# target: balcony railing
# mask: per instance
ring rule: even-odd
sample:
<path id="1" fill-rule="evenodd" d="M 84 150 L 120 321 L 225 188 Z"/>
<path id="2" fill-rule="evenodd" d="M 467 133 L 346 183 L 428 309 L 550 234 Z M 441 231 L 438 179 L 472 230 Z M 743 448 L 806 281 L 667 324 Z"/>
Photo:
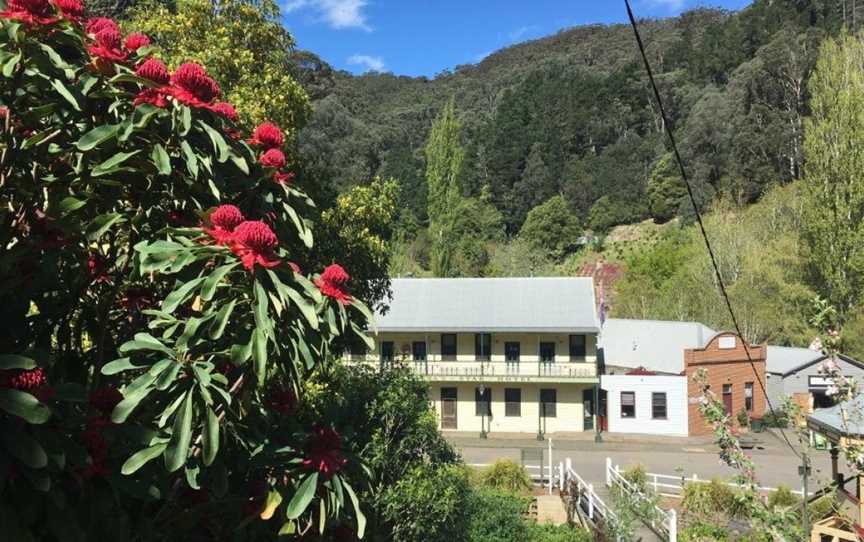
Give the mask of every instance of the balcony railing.
<path id="1" fill-rule="evenodd" d="M 410 368 L 420 375 L 433 380 L 468 380 L 487 379 L 493 381 L 502 381 L 539 378 L 544 379 L 584 379 L 597 377 L 596 368 L 593 363 L 583 363 L 532 361 L 509 362 L 503 361 L 450 361 L 428 360 L 404 360 L 384 361 L 366 358 L 365 363 L 386 368 L 394 366 L 404 366 Z M 352 357 L 351 362 L 360 361 Z"/>

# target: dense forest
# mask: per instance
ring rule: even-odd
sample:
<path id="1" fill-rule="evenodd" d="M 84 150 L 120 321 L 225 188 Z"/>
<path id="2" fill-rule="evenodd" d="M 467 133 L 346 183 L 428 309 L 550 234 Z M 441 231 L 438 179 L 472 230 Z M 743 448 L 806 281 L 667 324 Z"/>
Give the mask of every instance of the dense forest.
<path id="1" fill-rule="evenodd" d="M 464 197 L 486 197 L 501 214 L 507 235 L 518 233 L 531 209 L 560 194 L 581 225 L 596 231 L 649 218 L 662 222 L 689 211 L 682 201 L 683 189 L 671 168 L 658 110 L 646 89 L 646 81 L 629 25 L 593 25 L 564 30 L 555 35 L 495 52 L 477 65 L 459 66 L 432 79 L 372 73 L 357 77 L 333 70 L 310 53 L 297 53 L 301 81 L 313 96 L 314 113 L 299 139 L 305 156 L 318 157 L 339 189 L 368 182 L 376 176 L 397 178 L 402 186 L 403 222 L 428 222 L 424 150 L 432 121 L 450 98 L 454 100 L 461 127 L 460 139 L 465 153 L 459 181 Z M 702 8 L 674 18 L 642 21 L 644 36 L 674 128 L 704 205 L 721 196 L 740 204 L 756 201 L 771 183 L 789 181 L 800 176 L 802 124 L 808 105 L 806 83 L 823 36 L 840 28 L 844 15 L 842 2 L 758 1 L 737 14 Z"/>

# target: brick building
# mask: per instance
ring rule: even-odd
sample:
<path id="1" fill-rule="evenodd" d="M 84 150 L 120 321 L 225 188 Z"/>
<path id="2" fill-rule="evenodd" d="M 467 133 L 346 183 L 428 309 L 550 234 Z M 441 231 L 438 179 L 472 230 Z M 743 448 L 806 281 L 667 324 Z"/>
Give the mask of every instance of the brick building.
<path id="1" fill-rule="evenodd" d="M 759 345 L 749 345 L 750 361 L 743 341 L 733 332 L 721 332 L 714 335 L 703 347 L 684 349 L 685 374 L 688 388 L 688 431 L 691 436 L 711 434 L 712 430 L 700 414 L 696 398 L 701 395 L 700 385 L 694 380 L 695 373 L 701 369 L 706 369 L 710 388 L 724 404 L 727 414 L 731 415 L 736 424 L 739 413 L 745 410 L 750 418 L 761 418 L 768 408 L 763 390 L 766 384 L 766 347 Z"/>

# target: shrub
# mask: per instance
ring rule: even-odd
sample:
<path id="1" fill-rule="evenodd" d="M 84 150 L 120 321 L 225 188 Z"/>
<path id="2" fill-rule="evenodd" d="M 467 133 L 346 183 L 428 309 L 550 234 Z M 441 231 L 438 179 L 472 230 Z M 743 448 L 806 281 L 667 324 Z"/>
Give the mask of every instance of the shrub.
<path id="1" fill-rule="evenodd" d="M 622 475 L 623 478 L 629 482 L 641 493 L 646 493 L 648 484 L 647 474 L 643 465 L 636 465 L 627 469 Z"/>
<path id="2" fill-rule="evenodd" d="M 591 542 L 595 540 L 593 534 L 587 531 L 567 525 L 561 525 L 557 526 L 548 524 L 542 524 L 530 523 L 528 529 L 527 542 Z"/>
<path id="3" fill-rule="evenodd" d="M 811 522 L 814 522 L 831 516 L 835 510 L 835 497 L 832 493 L 821 497 L 809 504 L 808 509 Z"/>
<path id="4" fill-rule="evenodd" d="M 800 500 L 792 491 L 788 486 L 780 485 L 777 489 L 770 494 L 768 498 L 768 506 L 771 508 L 779 507 L 786 508 L 799 504 Z"/>
<path id="5" fill-rule="evenodd" d="M 514 493 L 527 493 L 531 491 L 532 487 L 532 481 L 524 467 L 513 461 L 508 459 L 502 459 L 496 461 L 481 473 L 480 480 L 482 485 L 491 488 Z"/>
<path id="6" fill-rule="evenodd" d="M 434 466 L 423 465 L 416 468 L 390 488 L 385 489 L 382 498 L 385 519 L 390 523 L 394 540 L 405 542 L 452 542 L 464 539 L 469 524 L 469 502 L 471 490 L 466 471 L 461 465 Z"/>
<path id="7" fill-rule="evenodd" d="M 720 479 L 714 479 L 707 483 L 689 483 L 685 485 L 681 506 L 686 523 L 697 522 L 715 522 L 724 523 L 736 515 L 737 508 L 734 490 Z"/>
<path id="8" fill-rule="evenodd" d="M 523 516 L 527 511 L 530 502 L 528 498 L 517 496 L 510 492 L 486 488 L 478 488 L 473 491 L 469 500 L 469 514 L 467 537 L 467 542 L 485 542 L 489 541 L 512 542 L 522 541 L 528 539 L 528 524 Z"/>
<path id="9" fill-rule="evenodd" d="M 698 522 L 689 525 L 680 532 L 679 539 L 682 542 L 725 542 L 730 540 L 728 529 L 724 526 L 706 522 Z"/>
<path id="10" fill-rule="evenodd" d="M 271 125 L 252 134 L 240 131 L 233 106 L 219 101 L 220 87 L 198 64 L 184 63 L 172 74 L 153 55 L 142 35 L 124 43 L 120 27 L 113 20 L 83 21 L 77 0 L 9 2 L 0 14 L 0 241 L 5 249 L 0 268 L 0 450 L 4 534 L 15 540 L 127 540 L 271 539 L 312 524 L 351 521 L 362 531 L 364 522 L 351 481 L 364 481 L 362 467 L 345 451 L 335 418 L 292 415 L 306 408 L 303 393 L 310 374 L 323 369 L 346 337 L 361 334 L 369 311 L 349 294 L 351 278 L 338 264 L 319 272 L 290 261 L 314 246 L 307 216 L 313 205 L 284 166 L 284 129 Z"/>

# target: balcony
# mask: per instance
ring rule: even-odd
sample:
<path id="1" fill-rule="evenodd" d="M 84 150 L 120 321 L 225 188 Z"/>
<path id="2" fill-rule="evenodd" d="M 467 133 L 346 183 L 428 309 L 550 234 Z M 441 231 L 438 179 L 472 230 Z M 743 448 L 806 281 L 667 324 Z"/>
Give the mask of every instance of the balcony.
<path id="1" fill-rule="evenodd" d="M 419 375 L 431 381 L 450 382 L 471 382 L 475 381 L 496 382 L 555 382 L 594 383 L 598 381 L 595 363 L 550 362 L 533 360 L 516 362 L 475 360 L 467 361 L 463 359 L 458 361 L 436 360 L 405 360 L 383 361 L 370 356 L 360 363 L 384 367 L 401 365 L 412 369 Z M 357 363 L 357 359 L 352 357 L 351 362 Z"/>

